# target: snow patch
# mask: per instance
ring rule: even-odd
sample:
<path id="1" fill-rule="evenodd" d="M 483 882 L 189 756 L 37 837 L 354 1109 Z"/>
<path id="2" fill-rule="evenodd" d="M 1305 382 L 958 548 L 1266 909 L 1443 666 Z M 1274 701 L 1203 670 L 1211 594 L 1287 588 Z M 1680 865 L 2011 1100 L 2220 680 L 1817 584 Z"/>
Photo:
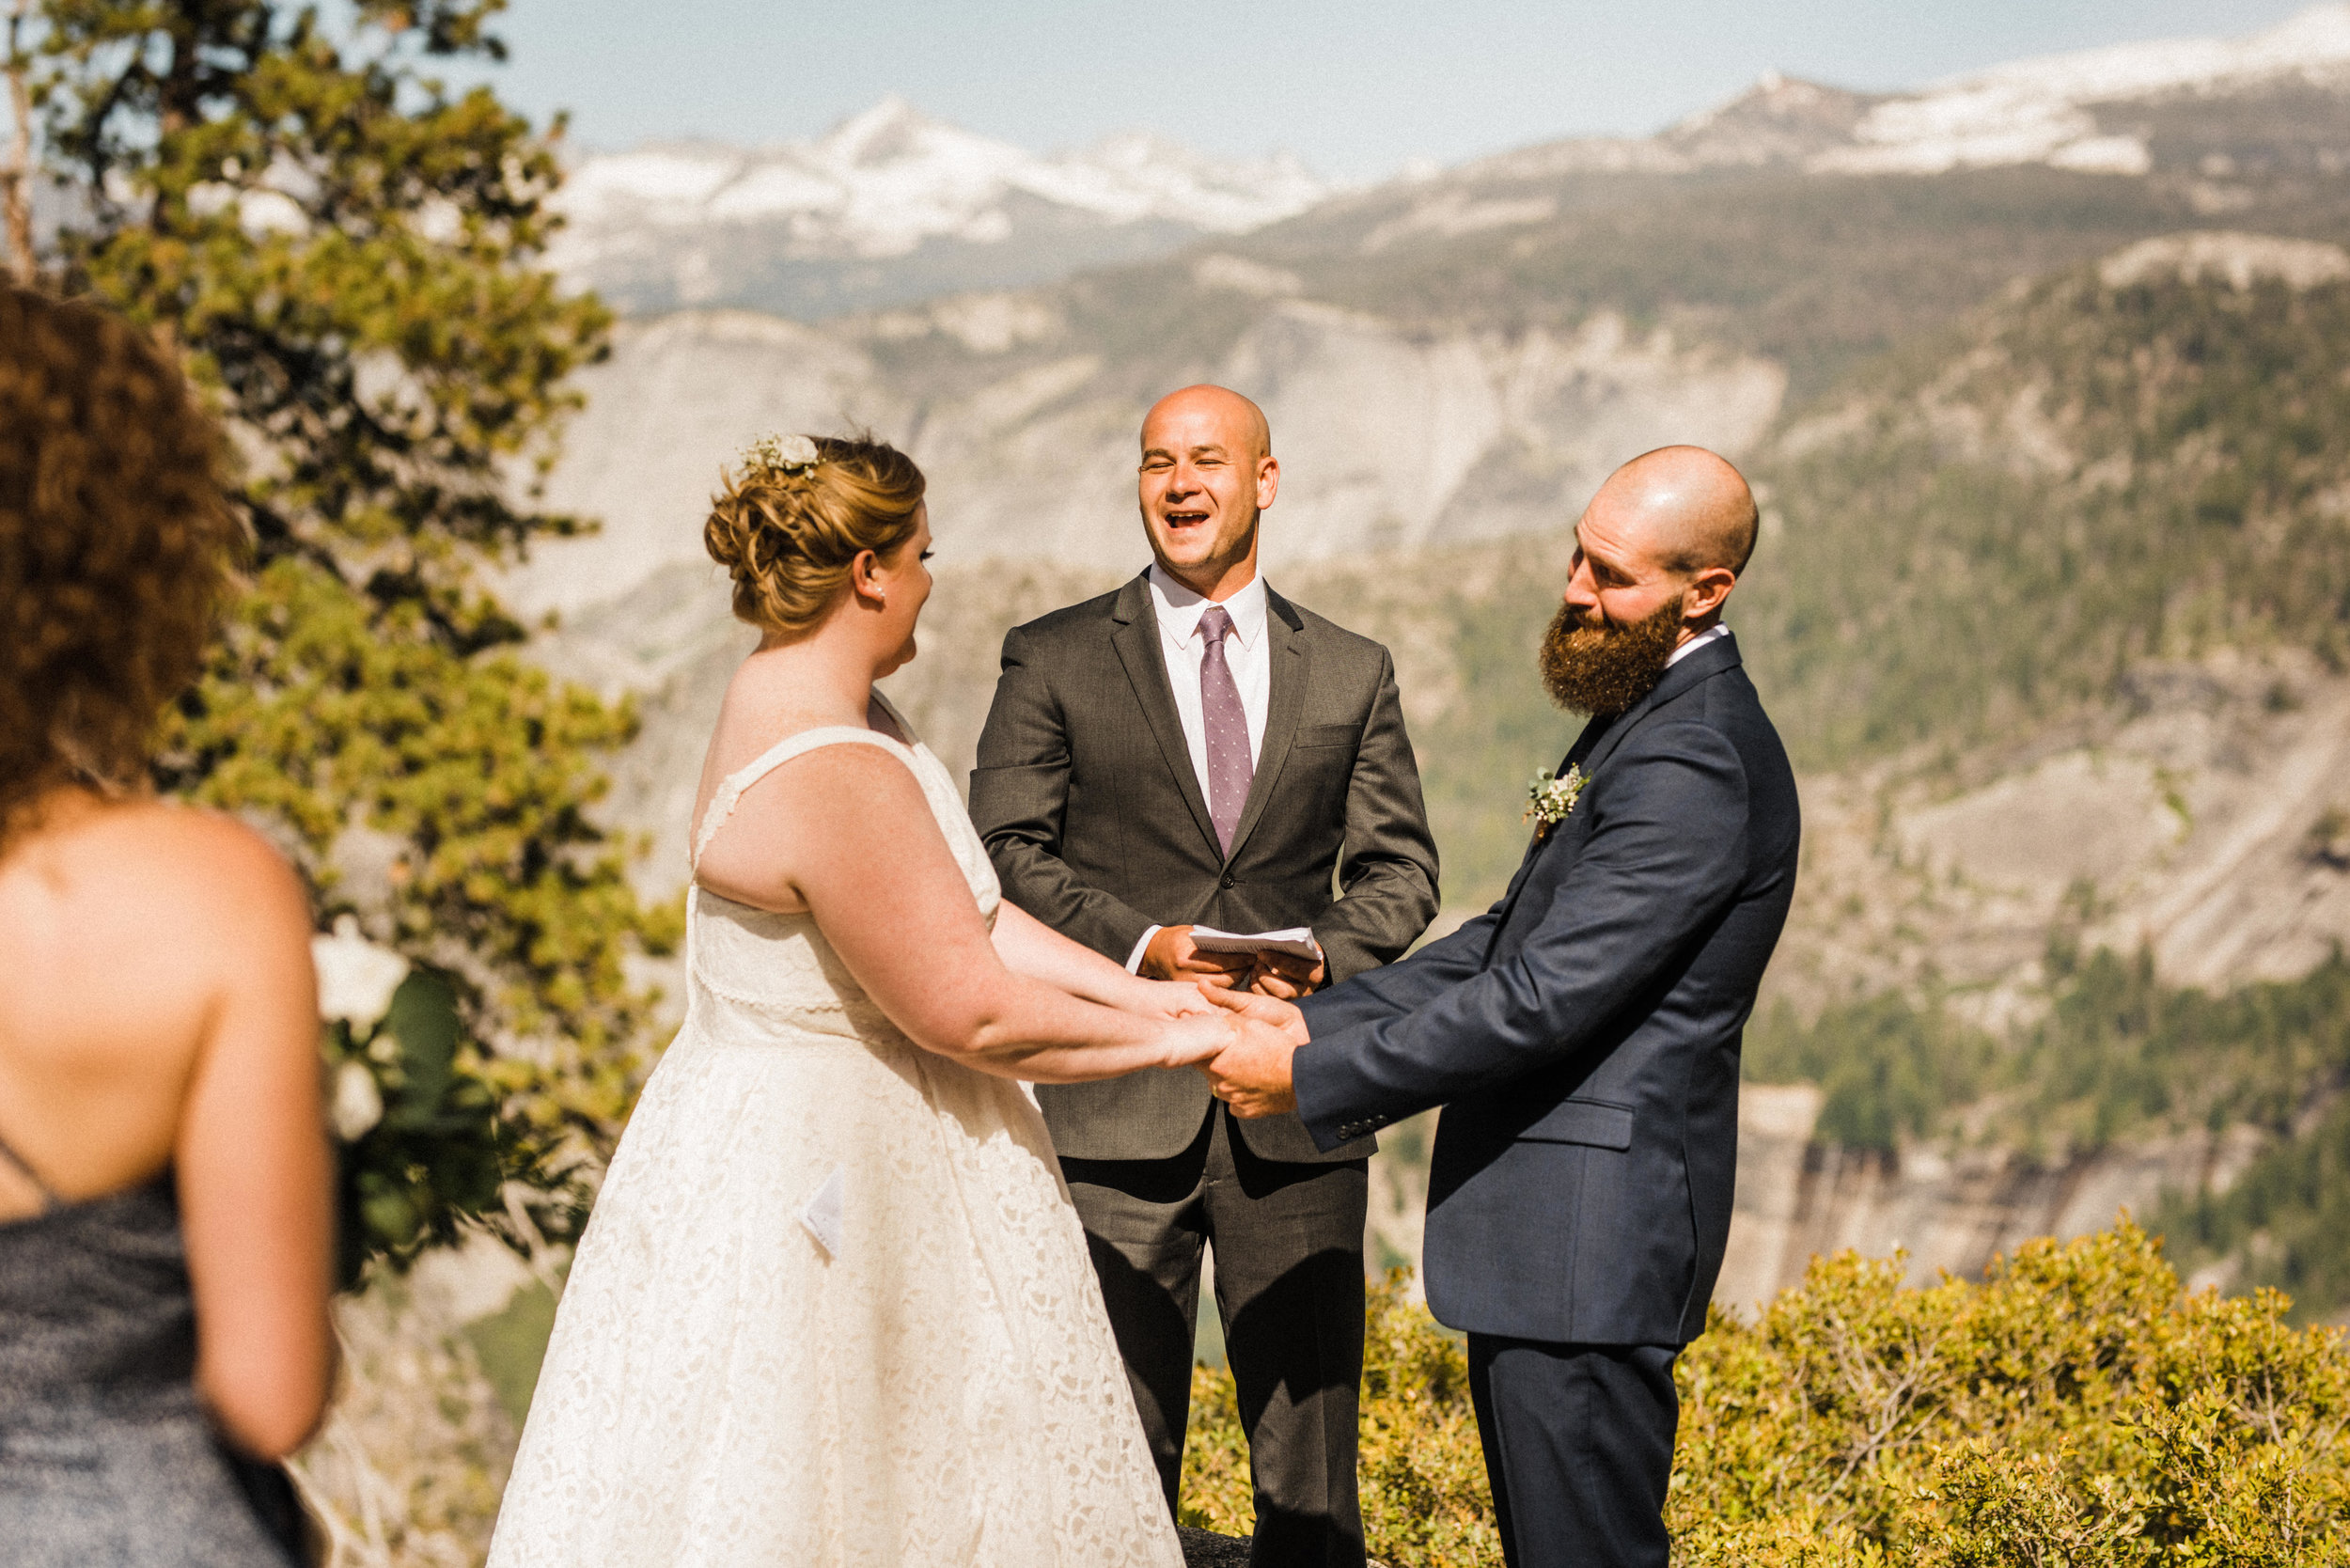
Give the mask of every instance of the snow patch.
<path id="1" fill-rule="evenodd" d="M 2350 251 L 2332 243 L 2231 231 L 2207 231 L 2164 236 L 2138 242 L 2114 254 L 2099 264 L 2100 280 L 2109 288 L 2123 288 L 2173 273 L 2189 280 L 2206 278 L 2223 281 L 2238 291 L 2249 289 L 2257 279 L 2275 278 L 2298 290 L 2350 277 Z"/>
<path id="2" fill-rule="evenodd" d="M 2022 60 L 1943 83 L 1879 104 L 1858 121 L 1852 146 L 1828 149 L 1809 161 L 1814 171 L 1838 173 L 1935 173 L 1956 168 L 2034 163 L 2090 172 L 2141 176 L 2152 166 L 2146 149 L 2137 137 L 2099 135 L 2087 105 L 2189 91 L 2211 92 L 2292 77 L 2316 78 L 2350 66 L 2350 3 L 2316 6 L 2264 32 L 2239 39 L 2174 39 L 2135 43 Z"/>
<path id="3" fill-rule="evenodd" d="M 1024 197 L 1116 225 L 1163 219 L 1211 232 L 1240 233 L 1303 211 L 1332 190 L 1287 154 L 1245 163 L 1214 160 L 1143 132 L 1116 135 L 1081 150 L 1043 156 L 929 118 L 893 95 L 813 139 L 753 150 L 708 142 L 665 144 L 588 158 L 572 169 L 556 201 L 570 224 L 552 258 L 560 270 L 577 274 L 604 257 L 638 249 L 646 229 L 712 228 L 755 224 L 785 225 L 799 254 L 879 259 L 908 254 L 929 239 L 951 237 L 978 244 L 1000 243 L 1016 229 L 1012 207 Z"/>

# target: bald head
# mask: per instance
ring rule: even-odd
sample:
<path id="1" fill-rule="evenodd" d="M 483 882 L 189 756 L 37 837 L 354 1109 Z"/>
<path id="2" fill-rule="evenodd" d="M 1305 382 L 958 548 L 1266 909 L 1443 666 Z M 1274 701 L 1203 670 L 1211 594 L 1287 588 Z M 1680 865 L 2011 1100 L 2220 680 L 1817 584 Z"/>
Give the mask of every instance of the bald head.
<path id="1" fill-rule="evenodd" d="M 1683 576 L 1714 568 L 1741 572 L 1750 557 L 1757 538 L 1758 511 L 1750 488 L 1735 467 L 1714 452 L 1693 446 L 1671 446 L 1653 450 L 1629 461 L 1611 475 L 1590 505 L 1593 513 L 1605 510 L 1617 529 L 1635 538 L 1660 563 Z"/>
<path id="2" fill-rule="evenodd" d="M 1218 432 L 1236 458 L 1251 462 L 1271 455 L 1269 423 L 1255 401 L 1232 390 L 1213 384 L 1201 384 L 1176 390 L 1158 400 L 1145 416 L 1141 439 L 1146 455 L 1152 448 L 1154 430 L 1164 431 L 1174 426 L 1189 431 L 1208 428 Z"/>

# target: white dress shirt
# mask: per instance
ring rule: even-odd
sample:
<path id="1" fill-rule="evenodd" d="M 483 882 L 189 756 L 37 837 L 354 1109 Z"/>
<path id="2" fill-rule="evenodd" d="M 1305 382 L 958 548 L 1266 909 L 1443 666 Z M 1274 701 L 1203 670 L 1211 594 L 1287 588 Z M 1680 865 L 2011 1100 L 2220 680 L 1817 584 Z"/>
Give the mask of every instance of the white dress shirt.
<path id="1" fill-rule="evenodd" d="M 1195 776 L 1204 794 L 1208 776 L 1207 745 L 1199 680 L 1206 642 L 1198 624 L 1212 602 L 1152 564 L 1147 574 L 1167 674 Z M 1261 574 L 1221 603 L 1233 621 L 1233 632 L 1225 641 L 1226 663 L 1235 682 L 1246 718 L 1252 766 L 1260 760 L 1268 713 L 1271 660 L 1266 589 Z M 1154 925 L 1145 932 L 1128 960 L 1127 968 L 1136 972 L 1150 941 L 1162 927 Z"/>
<path id="2" fill-rule="evenodd" d="M 1718 622 L 1711 628 L 1677 647 L 1668 657 L 1667 664 L 1668 668 L 1709 643 L 1727 637 L 1731 635 L 1729 626 Z"/>

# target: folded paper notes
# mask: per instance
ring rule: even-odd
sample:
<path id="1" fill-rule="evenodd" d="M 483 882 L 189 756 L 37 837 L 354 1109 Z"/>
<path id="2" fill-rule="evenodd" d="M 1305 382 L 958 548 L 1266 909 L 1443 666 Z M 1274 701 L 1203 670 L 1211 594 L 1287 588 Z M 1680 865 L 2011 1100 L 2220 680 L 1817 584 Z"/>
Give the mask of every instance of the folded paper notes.
<path id="1" fill-rule="evenodd" d="M 1312 962 L 1319 962 L 1323 955 L 1308 928 L 1295 928 L 1247 934 L 1227 933 L 1201 926 L 1195 926 L 1191 933 L 1194 947 L 1202 951 L 1238 953 L 1278 952 Z"/>

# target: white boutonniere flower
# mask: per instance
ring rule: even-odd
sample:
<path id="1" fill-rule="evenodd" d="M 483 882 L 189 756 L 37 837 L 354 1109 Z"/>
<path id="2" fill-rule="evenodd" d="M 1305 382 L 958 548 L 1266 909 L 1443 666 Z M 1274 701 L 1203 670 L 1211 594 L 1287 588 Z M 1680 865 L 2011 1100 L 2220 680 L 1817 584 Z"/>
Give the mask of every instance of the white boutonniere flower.
<path id="1" fill-rule="evenodd" d="M 1572 812 L 1586 781 L 1578 765 L 1570 765 L 1564 776 L 1555 776 L 1549 769 L 1535 773 L 1528 786 L 1528 804 L 1523 818 L 1538 823 L 1537 836 L 1544 836 Z"/>

